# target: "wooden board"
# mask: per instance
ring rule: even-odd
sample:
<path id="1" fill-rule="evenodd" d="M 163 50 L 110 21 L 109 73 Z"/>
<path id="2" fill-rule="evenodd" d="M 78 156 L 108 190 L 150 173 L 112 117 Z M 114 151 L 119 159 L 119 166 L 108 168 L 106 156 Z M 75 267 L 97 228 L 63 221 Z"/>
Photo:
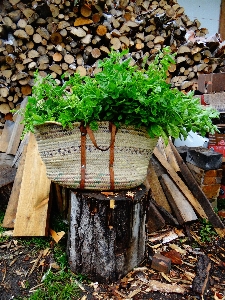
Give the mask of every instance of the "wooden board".
<path id="1" fill-rule="evenodd" d="M 6 152 L 8 147 L 9 142 L 13 131 L 14 125 L 16 123 L 12 122 L 14 121 L 6 120 L 6 122 L 5 122 L 3 131 L 0 137 L 0 151 L 2 152 Z"/>
<path id="2" fill-rule="evenodd" d="M 149 186 L 151 193 L 151 195 L 158 205 L 162 206 L 164 208 L 170 213 L 172 212 L 170 206 L 164 193 L 153 165 L 152 162 L 152 160 L 150 160 L 150 161 L 147 174 L 147 183 Z"/>
<path id="3" fill-rule="evenodd" d="M 180 169 L 175 157 L 170 145 L 170 144 L 169 142 L 165 149 L 165 151 L 168 163 L 172 166 L 175 171 L 178 172 L 180 171 Z"/>
<path id="4" fill-rule="evenodd" d="M 13 155 L 9 155 L 5 153 L 0 153 L 0 166 L 6 166 L 10 167 L 14 165 L 13 164 L 14 156 Z"/>
<path id="5" fill-rule="evenodd" d="M 8 145 L 6 152 L 7 154 L 11 154 L 15 155 L 19 146 L 21 137 L 24 127 L 23 123 L 22 125 L 21 123 L 23 119 L 23 116 L 18 114 L 16 118 L 15 123 Z M 20 107 L 24 109 L 27 103 L 27 96 L 22 102 Z"/>
<path id="6" fill-rule="evenodd" d="M 21 157 L 20 162 L 18 166 L 17 171 L 13 185 L 9 200 L 5 214 L 2 226 L 6 228 L 14 228 L 15 221 L 18 203 L 18 199 L 19 199 L 21 185 L 23 173 L 24 171 L 24 164 L 26 156 L 27 150 L 27 144 L 25 148 L 24 146 L 24 150 Z"/>
<path id="7" fill-rule="evenodd" d="M 5 166 L 7 167 L 0 166 L 0 188 L 10 183 L 14 183 L 13 182 L 15 178 L 16 172 L 16 168 L 9 167 Z"/>
<path id="8" fill-rule="evenodd" d="M 37 143 L 33 134 L 30 134 L 29 142 L 28 142 L 21 183 L 20 188 L 17 210 L 13 235 L 16 236 L 46 236 L 48 232 L 47 224 L 49 195 L 50 189 L 50 181 L 46 175 L 46 168 L 38 152 L 38 148 Z"/>
<path id="9" fill-rule="evenodd" d="M 166 194 L 171 206 L 173 207 L 173 210 L 177 218 L 177 219 L 181 225 L 187 222 L 197 220 L 197 217 L 192 207 L 186 198 L 177 187 L 167 174 L 162 174 L 160 181 Z"/>
<path id="10" fill-rule="evenodd" d="M 207 218 L 206 214 L 201 206 L 197 200 L 193 195 L 186 185 L 182 180 L 177 174 L 164 157 L 158 150 L 159 149 L 155 148 L 153 153 L 160 163 L 165 169 L 166 171 L 170 176 L 173 180 L 174 182 L 180 190 L 188 200 L 195 209 L 196 212 L 203 218 Z"/>
<path id="11" fill-rule="evenodd" d="M 196 206 L 190 202 L 199 214 L 203 209 L 204 214 L 200 216 L 209 220 L 209 221 L 212 225 L 216 231 L 221 237 L 225 237 L 225 230 L 224 226 L 222 222 L 216 213 L 215 213 L 211 204 L 201 189 L 191 172 L 187 166 L 183 161 L 180 155 L 173 144 L 171 142 L 170 144 L 175 156 L 178 163 L 180 167 L 182 175 L 185 180 L 185 182 L 189 189 L 191 190 L 198 205 L 196 208 Z M 197 211 L 197 207 L 199 208 L 199 206 L 201 207 L 201 211 Z"/>

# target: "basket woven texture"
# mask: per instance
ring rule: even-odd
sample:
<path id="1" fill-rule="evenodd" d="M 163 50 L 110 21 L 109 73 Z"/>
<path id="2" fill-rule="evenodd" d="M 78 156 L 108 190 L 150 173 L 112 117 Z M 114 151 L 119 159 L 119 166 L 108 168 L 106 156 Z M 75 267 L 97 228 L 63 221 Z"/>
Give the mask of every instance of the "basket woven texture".
<path id="1" fill-rule="evenodd" d="M 50 180 L 63 186 L 77 189 L 81 188 L 81 140 L 80 123 L 74 123 L 73 129 L 63 129 L 61 125 L 56 123 L 49 122 L 35 127 L 35 135 L 38 145 L 39 152 L 42 159 L 46 166 L 47 171 L 47 175 Z M 151 139 L 144 128 L 136 129 L 131 126 L 121 126 L 116 133 L 114 145 L 114 161 L 113 165 L 114 181 L 114 190 L 128 189 L 138 186 L 144 182 L 146 178 L 149 161 L 158 139 Z M 111 190 L 109 164 L 110 149 L 103 151 L 96 148 L 93 143 L 88 134 L 86 136 L 86 151 L 85 184 L 83 189 L 103 191 Z M 111 133 L 109 127 L 109 122 L 99 122 L 99 127 L 97 131 L 93 131 L 97 145 L 104 150 L 109 147 L 111 140 Z"/>

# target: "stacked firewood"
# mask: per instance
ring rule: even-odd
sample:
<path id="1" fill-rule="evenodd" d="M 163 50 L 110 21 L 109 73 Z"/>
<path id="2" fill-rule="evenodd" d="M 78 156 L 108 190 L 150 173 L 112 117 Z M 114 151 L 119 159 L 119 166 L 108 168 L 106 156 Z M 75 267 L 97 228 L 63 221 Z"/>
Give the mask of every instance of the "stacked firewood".
<path id="1" fill-rule="evenodd" d="M 97 61 L 107 56 L 111 48 L 118 50 L 128 49 L 133 63 L 141 64 L 146 55 L 148 64 L 159 50 L 166 46 L 170 46 L 173 52 L 176 52 L 176 63 L 170 67 L 168 74 L 168 80 L 173 86 L 185 91 L 197 88 L 197 78 L 200 73 L 218 72 L 223 65 L 224 52 L 223 45 L 217 35 L 211 38 L 205 39 L 207 29 L 200 28 L 200 24 L 197 20 L 191 21 L 185 14 L 184 9 L 174 0 L 162 1 L 142 0 L 133 1 L 125 0 L 116 1 L 112 0 L 78 1 L 60 0 L 36 0 L 32 1 L 20 0 L 3 0 L 0 4 L 0 126 L 4 121 L 9 112 L 26 96 L 30 95 L 33 84 L 34 73 L 37 69 L 43 75 L 50 74 L 60 82 L 62 74 L 79 72 L 83 75 L 92 75 L 99 71 Z"/>

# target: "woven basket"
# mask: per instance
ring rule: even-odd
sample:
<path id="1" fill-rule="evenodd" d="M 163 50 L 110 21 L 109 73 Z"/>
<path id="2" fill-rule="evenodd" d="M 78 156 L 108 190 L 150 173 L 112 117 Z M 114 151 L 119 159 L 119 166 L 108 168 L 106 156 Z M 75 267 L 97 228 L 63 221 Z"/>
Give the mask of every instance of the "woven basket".
<path id="1" fill-rule="evenodd" d="M 83 189 L 101 191 L 106 190 L 117 190 L 133 188 L 143 183 L 146 177 L 149 160 L 156 145 L 158 139 L 151 139 L 144 128 L 135 129 L 133 126 L 122 126 L 117 131 L 114 138 L 108 122 L 99 122 L 99 127 L 97 131 L 92 132 L 92 138 L 90 132 L 90 127 L 87 134 L 82 133 L 80 127 L 81 123 L 74 123 L 73 129 L 63 129 L 59 123 L 48 122 L 42 125 L 36 126 L 35 131 L 35 135 L 38 145 L 40 155 L 46 166 L 47 171 L 47 175 L 50 180 L 63 186 L 78 189 Z M 82 140 L 85 135 L 85 144 Z M 93 142 L 93 135 L 95 140 Z"/>

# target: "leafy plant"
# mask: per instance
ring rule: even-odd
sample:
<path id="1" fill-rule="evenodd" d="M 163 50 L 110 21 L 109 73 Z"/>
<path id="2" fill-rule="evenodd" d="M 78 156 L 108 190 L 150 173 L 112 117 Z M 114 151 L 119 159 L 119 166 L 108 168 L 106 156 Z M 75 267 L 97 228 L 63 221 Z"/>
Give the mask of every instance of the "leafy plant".
<path id="1" fill-rule="evenodd" d="M 210 242 L 214 236 L 218 235 L 217 234 L 214 230 L 212 224 L 211 226 L 210 222 L 205 219 L 202 219 L 201 224 L 200 233 L 201 241 L 204 242 Z"/>
<path id="2" fill-rule="evenodd" d="M 194 97 L 192 92 L 185 94 L 177 89 L 172 89 L 170 85 L 166 83 L 167 73 L 169 65 L 174 62 L 174 55 L 171 54 L 169 48 L 165 47 L 146 68 L 141 69 L 136 66 L 132 66 L 129 56 L 128 50 L 120 52 L 112 51 L 107 58 L 99 62 L 100 72 L 93 77 L 86 76 L 82 77 L 77 73 L 65 80 L 65 74 L 62 76 L 63 84 L 58 86 L 58 82 L 49 75 L 43 78 L 36 71 L 35 76 L 35 84 L 32 91 L 32 96 L 29 97 L 26 109 L 22 112 L 24 116 L 25 132 L 34 130 L 35 125 L 42 124 L 47 121 L 53 121 L 60 122 L 64 127 L 69 126 L 70 128 L 75 121 L 82 121 L 91 125 L 92 129 L 97 129 L 97 121 L 110 121 L 119 126 L 121 122 L 127 125 L 142 126 L 146 127 L 150 136 L 155 137 L 162 136 L 166 142 L 169 136 L 177 138 L 182 135 L 186 137 L 189 131 L 197 131 L 204 136 L 208 132 L 214 132 L 218 129 L 212 123 L 212 118 L 218 118 L 219 115 L 217 111 L 211 108 L 202 108 L 198 99 Z"/>

